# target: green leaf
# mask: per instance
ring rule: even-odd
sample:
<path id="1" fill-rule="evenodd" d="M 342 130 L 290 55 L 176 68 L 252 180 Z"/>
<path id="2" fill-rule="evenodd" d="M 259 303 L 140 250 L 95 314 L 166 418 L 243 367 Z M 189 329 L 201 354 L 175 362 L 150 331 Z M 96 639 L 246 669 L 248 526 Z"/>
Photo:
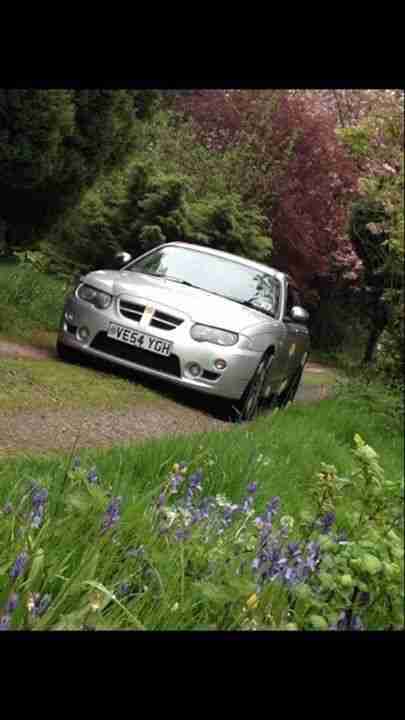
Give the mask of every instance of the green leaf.
<path id="1" fill-rule="evenodd" d="M 382 568 L 382 564 L 380 560 L 374 556 L 370 554 L 366 554 L 362 560 L 362 567 L 364 571 L 372 575 L 374 575 L 380 572 Z"/>
<path id="2" fill-rule="evenodd" d="M 118 605 L 131 620 L 136 627 L 140 630 L 145 630 L 144 626 L 140 622 L 137 617 L 132 614 L 117 598 L 112 592 L 108 590 L 105 586 L 98 582 L 94 581 L 85 581 L 82 585 L 87 585 L 99 591 L 104 594 L 112 601 Z"/>
<path id="3" fill-rule="evenodd" d="M 318 615 L 311 615 L 309 619 L 309 620 L 311 624 L 315 630 L 327 630 L 328 626 L 327 622 L 322 616 Z"/>
<path id="4" fill-rule="evenodd" d="M 45 557 L 43 549 L 39 548 L 36 552 L 32 561 L 31 567 L 27 582 L 27 587 L 32 590 L 36 583 L 37 579 L 40 580 L 40 576 L 42 573 L 44 566 L 44 561 Z"/>

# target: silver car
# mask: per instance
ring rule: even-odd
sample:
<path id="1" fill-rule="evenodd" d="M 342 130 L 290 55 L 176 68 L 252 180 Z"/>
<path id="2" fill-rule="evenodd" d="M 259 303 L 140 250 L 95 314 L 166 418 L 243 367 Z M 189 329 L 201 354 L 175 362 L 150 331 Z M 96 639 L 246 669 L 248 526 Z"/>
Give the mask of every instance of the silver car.
<path id="1" fill-rule="evenodd" d="M 283 406 L 295 396 L 309 351 L 308 314 L 301 306 L 296 289 L 287 275 L 265 265 L 235 255 L 188 243 L 174 242 L 157 247 L 134 260 L 126 253 L 120 253 L 122 269 L 93 271 L 84 276 L 65 304 L 58 337 L 57 349 L 61 359 L 70 360 L 78 353 L 84 353 L 230 401 L 234 416 L 242 420 L 252 420 L 261 404 Z"/>

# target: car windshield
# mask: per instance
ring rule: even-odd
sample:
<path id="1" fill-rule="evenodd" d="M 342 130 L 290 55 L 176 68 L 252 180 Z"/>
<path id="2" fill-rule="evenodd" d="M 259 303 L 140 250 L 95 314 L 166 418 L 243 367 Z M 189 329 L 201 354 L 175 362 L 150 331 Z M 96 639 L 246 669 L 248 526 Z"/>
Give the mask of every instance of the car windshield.
<path id="1" fill-rule="evenodd" d="M 254 308 L 274 317 L 278 316 L 280 300 L 280 284 L 275 276 L 250 267 L 237 261 L 182 247 L 168 246 L 160 249 L 126 267 L 125 270 L 164 277 L 169 280 L 198 288 L 205 291 Z"/>

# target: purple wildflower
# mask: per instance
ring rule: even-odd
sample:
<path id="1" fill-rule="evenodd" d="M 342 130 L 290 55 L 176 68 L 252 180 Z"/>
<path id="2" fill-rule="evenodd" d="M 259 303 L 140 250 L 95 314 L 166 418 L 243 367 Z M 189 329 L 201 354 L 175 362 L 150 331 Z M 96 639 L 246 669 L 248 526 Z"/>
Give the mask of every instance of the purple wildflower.
<path id="1" fill-rule="evenodd" d="M 307 567 L 312 571 L 314 570 L 319 563 L 320 559 L 320 545 L 314 542 L 310 542 L 307 547 L 308 551 L 306 562 Z"/>
<path id="2" fill-rule="evenodd" d="M 81 463 L 81 462 L 79 457 L 75 457 L 72 462 L 72 468 L 75 470 L 79 468 Z"/>
<path id="3" fill-rule="evenodd" d="M 352 630 L 356 631 L 360 631 L 364 630 L 364 626 L 359 616 L 353 616 L 351 621 L 350 628 Z"/>
<path id="4" fill-rule="evenodd" d="M 127 596 L 130 591 L 130 585 L 128 582 L 124 582 L 123 584 L 122 582 L 118 588 L 118 595 L 121 596 Z"/>
<path id="5" fill-rule="evenodd" d="M 7 614 L 14 612 L 18 605 L 19 600 L 19 596 L 17 593 L 13 592 L 8 599 L 8 600 L 5 606 L 5 610 Z"/>
<path id="6" fill-rule="evenodd" d="M 277 496 L 273 496 L 267 506 L 267 513 L 276 514 L 280 508 L 281 502 L 280 498 Z"/>
<path id="7" fill-rule="evenodd" d="M 0 631 L 5 631 L 10 629 L 11 619 L 11 615 L 7 614 L 4 614 L 0 619 Z"/>
<path id="8" fill-rule="evenodd" d="M 248 484 L 247 488 L 247 492 L 251 494 L 252 494 L 256 493 L 257 487 L 257 483 L 255 482 L 251 482 L 253 483 Z"/>
<path id="9" fill-rule="evenodd" d="M 31 511 L 31 527 L 38 529 L 42 524 L 44 517 L 45 512 L 45 508 L 44 505 L 38 505 L 32 513 Z"/>
<path id="10" fill-rule="evenodd" d="M 34 507 L 34 508 L 38 508 L 39 506 L 43 505 L 47 502 L 49 494 L 47 489 L 43 488 L 36 488 L 34 492 L 32 494 L 32 503 Z"/>
<path id="11" fill-rule="evenodd" d="M 176 493 L 178 489 L 178 488 L 184 479 L 182 475 L 178 474 L 177 474 L 172 478 L 171 483 L 172 492 Z"/>
<path id="12" fill-rule="evenodd" d="M 244 513 L 248 513 L 252 508 L 254 503 L 254 499 L 251 495 L 250 497 L 245 498 L 241 505 L 240 510 Z"/>
<path id="13" fill-rule="evenodd" d="M 17 557 L 13 566 L 10 571 L 10 575 L 12 579 L 16 579 L 21 576 L 24 572 L 29 558 L 27 551 L 22 551 Z"/>
<path id="14" fill-rule="evenodd" d="M 166 502 L 166 497 L 164 493 L 161 493 L 159 496 L 157 504 L 159 508 L 163 507 L 163 506 Z"/>
<path id="15" fill-rule="evenodd" d="M 322 529 L 322 533 L 324 534 L 328 534 L 333 524 L 335 523 L 336 517 L 335 513 L 331 512 L 327 512 L 322 518 L 320 518 L 319 524 Z"/>
<path id="16" fill-rule="evenodd" d="M 46 611 L 51 603 L 52 597 L 50 594 L 44 594 L 41 599 L 40 593 L 34 593 L 30 596 L 29 607 L 29 611 L 33 617 L 41 617 Z"/>
<path id="17" fill-rule="evenodd" d="M 346 610 L 340 613 L 338 620 L 336 624 L 330 627 L 330 629 L 337 630 L 342 630 L 346 631 L 348 630 L 355 631 L 359 631 L 364 630 L 364 626 L 359 616 L 354 615 L 350 618 L 350 613 Z"/>
<path id="18" fill-rule="evenodd" d="M 202 488 L 201 482 L 203 477 L 203 473 L 201 468 L 194 473 L 190 475 L 189 480 L 189 487 L 187 492 L 187 496 L 191 498 L 195 491 L 200 491 Z"/>
<path id="19" fill-rule="evenodd" d="M 176 540 L 179 541 L 185 540 L 188 539 L 189 535 L 189 531 L 185 530 L 177 530 L 175 534 Z"/>
<path id="20" fill-rule="evenodd" d="M 102 522 L 101 533 L 104 533 L 115 526 L 120 519 L 120 507 L 122 499 L 121 497 L 117 497 L 112 499 L 108 506 Z"/>
<path id="21" fill-rule="evenodd" d="M 99 480 L 99 478 L 95 467 L 92 467 L 89 471 L 87 475 L 87 479 L 90 484 L 97 484 Z"/>

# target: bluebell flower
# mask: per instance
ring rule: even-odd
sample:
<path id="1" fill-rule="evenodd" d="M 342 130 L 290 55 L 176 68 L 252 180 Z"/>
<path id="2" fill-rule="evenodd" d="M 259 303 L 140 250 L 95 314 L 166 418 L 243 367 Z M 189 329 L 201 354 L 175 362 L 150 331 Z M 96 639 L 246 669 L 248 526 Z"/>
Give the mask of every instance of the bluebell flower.
<path id="1" fill-rule="evenodd" d="M 189 535 L 189 531 L 185 530 L 177 530 L 175 534 L 176 540 L 178 541 L 182 541 L 188 539 Z"/>
<path id="2" fill-rule="evenodd" d="M 253 483 L 248 484 L 247 488 L 247 492 L 252 494 L 256 493 L 257 489 L 257 483 L 255 482 L 251 482 Z"/>
<path id="3" fill-rule="evenodd" d="M 289 543 L 287 547 L 289 555 L 290 555 L 292 559 L 296 559 L 300 558 L 301 554 L 301 551 L 299 543 Z"/>
<path id="4" fill-rule="evenodd" d="M 72 462 L 72 468 L 75 470 L 79 468 L 81 463 L 81 462 L 79 457 L 75 457 Z"/>
<path id="5" fill-rule="evenodd" d="M 44 505 L 38 505 L 32 513 L 31 511 L 31 527 L 38 529 L 42 524 L 44 517 L 45 512 L 45 508 Z"/>
<path id="6" fill-rule="evenodd" d="M 18 605 L 19 600 L 19 596 L 16 592 L 12 592 L 8 599 L 8 600 L 5 606 L 5 610 L 7 614 L 14 612 Z"/>
<path id="7" fill-rule="evenodd" d="M 359 593 L 358 600 L 360 605 L 365 606 L 369 604 L 370 602 L 370 593 L 366 591 L 362 591 Z"/>
<path id="8" fill-rule="evenodd" d="M 13 566 L 10 571 L 10 575 L 12 579 L 16 579 L 21 576 L 24 572 L 29 558 L 27 551 L 22 551 L 17 557 Z"/>
<path id="9" fill-rule="evenodd" d="M 178 489 L 182 482 L 184 478 L 181 474 L 177 474 L 172 478 L 171 483 L 171 487 L 173 492 L 177 492 Z"/>
<path id="10" fill-rule="evenodd" d="M 360 617 L 354 615 L 351 620 L 350 629 L 356 631 L 360 631 L 364 630 L 364 626 L 362 622 Z"/>
<path id="11" fill-rule="evenodd" d="M 280 508 L 281 502 L 280 498 L 277 496 L 273 496 L 275 497 L 272 497 L 266 508 L 267 512 L 272 514 L 276 514 Z"/>
<path id="12" fill-rule="evenodd" d="M 309 569 L 313 571 L 319 563 L 320 559 L 320 547 L 319 543 L 310 542 L 307 547 L 308 552 L 306 560 L 306 564 Z"/>
<path id="13" fill-rule="evenodd" d="M 240 507 L 241 512 L 246 513 L 247 513 L 252 509 L 254 502 L 254 500 L 252 496 L 251 496 L 244 499 Z"/>
<path id="14" fill-rule="evenodd" d="M 11 615 L 7 614 L 4 614 L 0 619 L 0 631 L 5 631 L 10 629 L 11 619 Z"/>
<path id="15" fill-rule="evenodd" d="M 108 506 L 102 522 L 101 532 L 102 534 L 108 530 L 114 527 L 120 519 L 120 507 L 122 499 L 121 497 L 117 497 L 112 499 Z"/>
<path id="16" fill-rule="evenodd" d="M 331 512 L 327 512 L 322 518 L 320 518 L 319 524 L 322 529 L 322 533 L 325 534 L 329 533 L 332 526 L 335 523 L 336 517 L 335 513 Z"/>
<path id="17" fill-rule="evenodd" d="M 166 501 L 166 497 L 164 493 L 161 493 L 159 496 L 157 504 L 158 504 L 158 507 L 163 507 Z"/>
<path id="18" fill-rule="evenodd" d="M 299 582 L 298 574 L 297 573 L 296 569 L 292 568 L 288 566 L 285 571 L 284 574 L 284 579 L 286 583 L 286 584 L 291 586 L 294 585 Z"/>
<path id="19" fill-rule="evenodd" d="M 203 473 L 201 469 L 198 470 L 189 476 L 189 486 L 188 493 L 191 497 L 194 493 L 194 491 L 200 491 L 202 488 L 201 482 L 203 477 Z"/>
<path id="20" fill-rule="evenodd" d="M 43 488 L 36 488 L 34 492 L 32 494 L 32 503 L 34 507 L 34 508 L 38 508 L 39 506 L 43 505 L 47 502 L 49 494 L 47 489 Z"/>
<path id="21" fill-rule="evenodd" d="M 96 468 L 92 467 L 88 472 L 87 475 L 87 479 L 90 484 L 97 484 L 99 480 L 99 479 Z"/>
<path id="22" fill-rule="evenodd" d="M 41 617 L 46 611 L 51 603 L 52 597 L 50 594 L 45 594 L 41 597 L 39 593 L 34 593 L 30 595 L 28 603 L 28 607 L 29 611 L 33 617 Z"/>
<path id="23" fill-rule="evenodd" d="M 120 584 L 117 591 L 119 596 L 127 596 L 130 591 L 130 584 L 127 582 L 125 582 Z"/>

